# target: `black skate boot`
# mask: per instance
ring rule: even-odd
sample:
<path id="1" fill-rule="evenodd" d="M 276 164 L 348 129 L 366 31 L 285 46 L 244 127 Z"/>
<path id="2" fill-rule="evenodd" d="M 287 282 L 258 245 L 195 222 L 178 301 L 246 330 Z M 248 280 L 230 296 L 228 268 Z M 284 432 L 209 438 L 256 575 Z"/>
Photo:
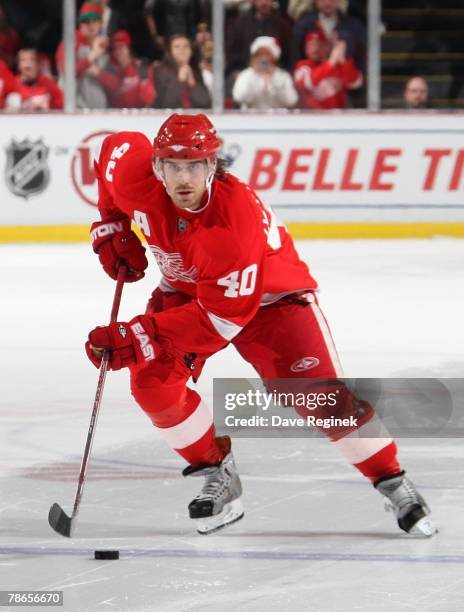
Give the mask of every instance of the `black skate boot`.
<path id="1" fill-rule="evenodd" d="M 198 533 L 205 535 L 216 531 L 241 519 L 244 515 L 241 499 L 242 489 L 241 482 L 234 461 L 233 455 L 230 449 L 230 439 L 224 436 L 221 440 L 221 446 L 227 442 L 227 453 L 221 463 L 217 465 L 202 466 L 195 468 L 188 466 L 183 472 L 183 476 L 205 476 L 206 480 L 201 491 L 188 506 L 190 518 L 195 520 Z"/>
<path id="2" fill-rule="evenodd" d="M 403 471 L 396 475 L 378 480 L 374 485 L 379 492 L 387 498 L 387 509 L 392 509 L 395 513 L 399 527 L 406 532 L 412 534 L 417 534 L 430 537 L 436 533 L 437 531 L 430 517 L 430 510 L 422 496 L 420 495 L 411 481 L 405 476 L 405 472 Z"/>

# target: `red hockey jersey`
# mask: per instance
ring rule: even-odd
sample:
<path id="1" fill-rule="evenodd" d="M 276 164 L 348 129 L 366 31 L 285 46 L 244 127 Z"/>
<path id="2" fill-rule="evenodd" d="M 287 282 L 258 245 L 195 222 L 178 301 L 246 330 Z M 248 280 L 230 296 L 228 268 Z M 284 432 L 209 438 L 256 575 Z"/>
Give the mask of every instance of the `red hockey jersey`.
<path id="1" fill-rule="evenodd" d="M 347 90 L 359 88 L 363 82 L 363 77 L 352 59 L 348 58 L 343 64 L 331 65 L 329 61 L 318 63 L 308 59 L 299 61 L 295 66 L 294 77 L 295 83 L 300 94 L 300 100 L 302 108 L 321 109 L 347 108 Z"/>
<path id="2" fill-rule="evenodd" d="M 214 179 L 208 204 L 196 211 L 182 210 L 174 205 L 161 182 L 155 177 L 152 166 L 152 145 L 141 132 L 121 132 L 105 138 L 96 168 L 99 187 L 99 209 L 103 219 L 116 220 L 123 215 L 133 219 L 144 235 L 163 275 L 160 287 L 166 291 L 179 291 L 193 298 L 189 304 L 151 315 L 159 334 L 170 339 L 176 347 L 184 351 L 211 354 L 223 347 L 252 319 L 259 307 L 277 300 L 284 295 L 318 287 L 305 265 L 299 258 L 286 228 L 248 186 L 229 173 Z"/>
<path id="3" fill-rule="evenodd" d="M 111 62 L 106 65 L 104 69 L 99 72 L 96 78 L 102 84 L 109 98 L 109 106 L 113 108 L 126 108 L 151 107 L 155 99 L 155 88 L 151 72 L 138 61 L 134 60 L 131 64 L 124 68 L 115 63 Z"/>
<path id="4" fill-rule="evenodd" d="M 27 83 L 23 82 L 19 76 L 16 76 L 14 82 L 14 90 L 21 96 L 21 110 L 33 111 L 38 110 L 56 110 L 63 109 L 64 103 L 63 93 L 55 81 L 51 78 L 44 75 L 40 75 L 33 82 Z"/>

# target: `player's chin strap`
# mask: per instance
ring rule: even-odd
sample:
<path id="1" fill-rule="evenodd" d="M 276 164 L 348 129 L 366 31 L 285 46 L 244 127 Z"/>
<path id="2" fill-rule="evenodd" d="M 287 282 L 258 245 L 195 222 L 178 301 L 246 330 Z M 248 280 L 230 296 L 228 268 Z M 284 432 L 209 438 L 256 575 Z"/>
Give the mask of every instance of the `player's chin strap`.
<path id="1" fill-rule="evenodd" d="M 206 188 L 208 195 L 207 201 L 205 206 L 209 203 L 211 195 L 212 183 L 216 172 L 217 166 L 217 161 L 216 157 L 207 159 L 208 169 L 208 174 L 206 180 Z"/>
<path id="2" fill-rule="evenodd" d="M 206 190 L 208 194 L 206 202 L 199 210 L 191 211 L 194 212 L 201 212 L 209 203 L 211 196 L 212 183 L 216 172 L 217 166 L 217 161 L 216 157 L 211 157 L 206 159 L 208 166 L 208 174 L 206 178 L 205 185 Z M 157 158 L 153 160 L 153 168 L 155 176 L 161 181 L 167 191 L 167 187 L 165 179 L 164 172 L 161 165 L 161 158 Z"/>

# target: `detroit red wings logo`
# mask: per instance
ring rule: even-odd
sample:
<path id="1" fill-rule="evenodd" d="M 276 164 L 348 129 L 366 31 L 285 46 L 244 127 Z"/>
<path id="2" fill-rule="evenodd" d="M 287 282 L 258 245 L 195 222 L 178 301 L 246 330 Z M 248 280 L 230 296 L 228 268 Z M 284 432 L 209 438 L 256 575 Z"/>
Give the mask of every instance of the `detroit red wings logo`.
<path id="1" fill-rule="evenodd" d="M 188 283 L 195 283 L 198 279 L 198 272 L 194 265 L 187 270 L 186 271 L 180 253 L 167 253 L 163 251 L 157 246 L 149 245 L 152 252 L 163 275 L 167 281 L 180 281 Z"/>
<path id="2" fill-rule="evenodd" d="M 290 370 L 293 372 L 299 372 L 311 369 L 319 365 L 320 362 L 318 358 L 314 357 L 308 357 L 304 357 L 298 360 L 291 365 Z"/>

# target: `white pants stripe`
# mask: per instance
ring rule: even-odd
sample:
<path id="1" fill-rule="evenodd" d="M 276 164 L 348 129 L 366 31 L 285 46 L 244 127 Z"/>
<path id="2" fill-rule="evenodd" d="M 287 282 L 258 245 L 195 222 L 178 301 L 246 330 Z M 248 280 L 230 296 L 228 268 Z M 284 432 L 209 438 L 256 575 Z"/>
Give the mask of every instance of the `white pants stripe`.
<path id="1" fill-rule="evenodd" d="M 354 465 L 365 461 L 390 444 L 392 440 L 387 430 L 375 414 L 371 419 L 357 430 L 352 432 L 343 438 L 339 440 L 332 442 L 349 462 Z"/>
<path id="2" fill-rule="evenodd" d="M 182 422 L 172 427 L 166 428 L 157 428 L 160 433 L 171 448 L 175 450 L 179 450 L 188 447 L 203 437 L 213 423 L 213 418 L 211 413 L 207 406 L 204 402 L 200 401 L 194 412 Z"/>
<path id="3" fill-rule="evenodd" d="M 310 307 L 315 317 L 318 324 L 326 345 L 337 377 L 341 378 L 344 374 L 334 342 L 327 323 L 323 314 L 318 305 L 314 303 L 310 303 Z"/>

